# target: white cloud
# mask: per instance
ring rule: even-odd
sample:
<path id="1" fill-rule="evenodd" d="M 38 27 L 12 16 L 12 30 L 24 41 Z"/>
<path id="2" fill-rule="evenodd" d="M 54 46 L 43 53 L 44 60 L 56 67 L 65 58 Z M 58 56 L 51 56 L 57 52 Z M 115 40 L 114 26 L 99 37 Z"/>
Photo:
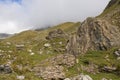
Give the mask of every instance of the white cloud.
<path id="1" fill-rule="evenodd" d="M 23 0 L 22 3 L 22 5 L 16 3 L 12 3 L 6 4 L 0 3 L 0 33 L 13 33 L 18 32 L 22 30 L 34 27 L 46 27 L 50 25 L 54 25 L 60 23 L 70 21 L 81 21 L 85 19 L 86 17 L 91 16 L 95 16 L 101 13 L 107 4 L 109 0 Z"/>

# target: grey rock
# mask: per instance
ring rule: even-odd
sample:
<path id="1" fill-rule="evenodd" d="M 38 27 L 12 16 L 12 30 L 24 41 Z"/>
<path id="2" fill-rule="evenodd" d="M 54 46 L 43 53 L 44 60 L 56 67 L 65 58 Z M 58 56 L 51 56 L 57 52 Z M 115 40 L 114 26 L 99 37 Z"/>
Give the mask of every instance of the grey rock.
<path id="1" fill-rule="evenodd" d="M 59 66 L 55 65 L 57 66 L 53 66 L 41 67 L 37 67 L 33 70 L 37 72 L 36 75 L 44 79 L 45 80 L 63 80 L 65 77 L 65 73 L 63 72 L 64 68 L 61 66 Z"/>
<path id="2" fill-rule="evenodd" d="M 120 57 L 120 49 L 119 49 L 114 52 L 115 56 Z"/>
<path id="3" fill-rule="evenodd" d="M 25 45 L 23 44 L 17 44 L 16 47 L 17 50 L 24 50 Z"/>
<path id="4" fill-rule="evenodd" d="M 74 66 L 76 61 L 74 60 L 76 60 L 74 55 L 68 54 L 61 54 L 59 55 L 58 55 L 54 57 L 47 59 L 46 60 L 41 62 L 41 64 L 50 63 L 48 64 L 57 65 L 63 65 L 67 67 L 71 67 Z"/>
<path id="5" fill-rule="evenodd" d="M 43 61 L 39 64 L 35 66 L 33 70 L 37 76 L 41 77 L 45 80 L 63 80 L 65 78 L 64 67 L 62 66 L 70 67 L 74 66 L 75 62 L 75 57 L 73 55 L 69 54 L 61 54 L 59 55 L 58 55 L 54 57 L 47 59 Z"/>
<path id="6" fill-rule="evenodd" d="M 54 38 L 61 38 L 65 37 L 65 32 L 64 34 L 63 30 L 59 29 L 51 31 L 50 31 L 47 37 L 45 38 L 49 40 L 50 40 Z"/>
<path id="7" fill-rule="evenodd" d="M 12 73 L 12 68 L 8 65 L 0 65 L 0 73 L 4 73 L 7 74 Z"/>
<path id="8" fill-rule="evenodd" d="M 100 70 L 103 71 L 108 72 L 112 72 L 117 70 L 117 68 L 112 66 L 105 66 Z"/>
<path id="9" fill-rule="evenodd" d="M 25 76 L 21 75 L 22 76 L 17 76 L 17 79 L 20 80 L 24 80 L 25 78 Z"/>
<path id="10" fill-rule="evenodd" d="M 75 77 L 71 78 L 71 80 L 93 80 L 89 75 L 85 75 L 81 74 L 82 75 L 79 75 Z"/>
<path id="11" fill-rule="evenodd" d="M 103 78 L 100 80 L 107 80 L 109 79 Z"/>
<path id="12" fill-rule="evenodd" d="M 120 37 L 120 32 L 118 28 L 119 27 L 111 24 L 107 21 L 103 19 L 97 18 L 87 18 L 81 25 L 78 30 L 76 34 L 72 36 L 71 37 L 68 42 L 67 46 L 66 47 L 67 53 L 68 53 L 72 54 L 77 55 L 81 53 L 81 54 L 85 53 L 89 50 L 108 50 L 108 49 L 113 47 L 116 46 L 120 46 L 120 41 L 119 43 Z"/>
<path id="13" fill-rule="evenodd" d="M 72 80 L 70 78 L 66 78 L 63 80 Z"/>

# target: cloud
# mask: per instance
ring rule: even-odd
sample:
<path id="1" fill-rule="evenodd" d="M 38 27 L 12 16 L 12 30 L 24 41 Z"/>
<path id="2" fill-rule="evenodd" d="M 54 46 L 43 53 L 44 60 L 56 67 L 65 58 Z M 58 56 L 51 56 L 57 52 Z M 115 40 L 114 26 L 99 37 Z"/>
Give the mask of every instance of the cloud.
<path id="1" fill-rule="evenodd" d="M 10 1 L 6 3 L 0 2 L 0 33 L 13 33 L 21 31 L 25 29 L 35 28 L 37 27 L 41 28 L 42 27 L 46 27 L 54 25 L 65 22 L 71 21 L 75 22 L 78 21 L 82 21 L 87 17 L 91 16 L 95 16 L 101 13 L 109 1 L 110 0 L 22 0 L 22 3 L 21 0 L 13 0 L 11 3 L 10 0 L 6 0 L 6 1 Z"/>

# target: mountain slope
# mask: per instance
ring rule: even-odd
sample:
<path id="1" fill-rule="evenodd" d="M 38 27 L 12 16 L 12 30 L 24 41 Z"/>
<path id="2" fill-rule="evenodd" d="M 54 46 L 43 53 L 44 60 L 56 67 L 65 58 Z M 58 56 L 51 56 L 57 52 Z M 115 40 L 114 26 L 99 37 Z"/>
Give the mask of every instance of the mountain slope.
<path id="1" fill-rule="evenodd" d="M 103 18 L 104 18 L 108 21 L 114 25 L 119 26 L 120 26 L 120 0 L 111 0 L 108 5 L 100 16 L 98 17 Z"/>
<path id="2" fill-rule="evenodd" d="M 57 55 L 64 54 L 66 45 L 70 35 L 76 32 L 76 31 L 80 25 L 80 23 L 67 22 L 47 29 L 38 31 L 30 30 L 26 31 L 16 34 L 15 35 L 0 42 L 0 57 L 2 56 L 2 58 L 0 58 L 0 69 L 1 67 L 1 65 L 8 64 L 9 64 L 12 69 L 14 72 L 15 73 L 11 73 L 9 79 L 8 76 L 4 74 L 1 74 L 2 71 L 0 71 L 0 77 L 1 80 L 7 80 L 5 79 L 14 80 L 12 79 L 17 80 L 16 77 L 16 76 L 20 75 L 24 75 L 26 78 L 26 80 L 43 80 L 37 76 L 34 75 L 36 74 L 32 71 L 30 70 L 35 66 L 39 64 L 40 62 L 52 57 L 56 57 Z M 51 39 L 46 39 L 47 36 L 51 37 Z M 52 33 L 52 35 L 48 35 L 51 33 Z M 51 36 L 54 34 L 54 37 Z M 62 37 L 61 35 L 62 33 Z M 4 76 L 1 76 L 2 75 Z"/>
<path id="3" fill-rule="evenodd" d="M 41 30 L 30 30 L 19 33 L 15 35 L 0 42 L 0 80 L 32 80 L 74 80 L 72 79 L 77 80 L 86 78 L 92 80 L 119 80 L 120 78 L 120 46 L 120 36 L 119 25 L 115 23 L 115 24 L 111 23 L 111 20 L 115 20 L 119 23 L 119 18 L 118 20 L 119 15 L 115 16 L 115 18 L 112 17 L 114 12 L 118 14 L 119 14 L 119 4 L 118 6 L 119 0 L 111 0 L 111 1 L 104 11 L 101 15 L 95 18 L 87 18 L 84 22 L 80 23 L 67 22 L 53 27 Z"/>

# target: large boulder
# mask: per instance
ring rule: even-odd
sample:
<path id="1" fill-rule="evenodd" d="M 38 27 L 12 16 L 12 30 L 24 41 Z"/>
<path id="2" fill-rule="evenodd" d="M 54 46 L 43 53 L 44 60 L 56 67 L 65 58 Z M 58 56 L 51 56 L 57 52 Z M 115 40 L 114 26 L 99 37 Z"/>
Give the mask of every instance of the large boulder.
<path id="1" fill-rule="evenodd" d="M 68 53 L 76 54 L 77 55 L 79 53 L 85 53 L 89 50 L 106 50 L 112 47 L 116 46 L 120 46 L 120 41 L 119 43 L 120 37 L 120 32 L 117 26 L 115 26 L 111 24 L 105 20 L 96 18 L 86 18 L 88 19 L 84 21 L 79 28 L 76 35 L 72 36 L 71 39 L 70 38 L 66 47 Z"/>

